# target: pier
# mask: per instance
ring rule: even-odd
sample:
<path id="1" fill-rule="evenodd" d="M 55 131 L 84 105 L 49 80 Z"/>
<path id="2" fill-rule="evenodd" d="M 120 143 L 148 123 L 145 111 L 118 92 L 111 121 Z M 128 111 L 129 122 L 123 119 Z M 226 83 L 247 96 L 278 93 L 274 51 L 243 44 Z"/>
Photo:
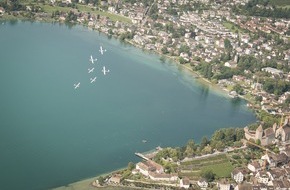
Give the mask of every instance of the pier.
<path id="1" fill-rule="evenodd" d="M 143 159 L 149 161 L 147 160 L 152 160 L 156 155 L 158 152 L 162 150 L 163 149 L 159 146 L 154 149 L 156 150 L 152 150 L 144 153 L 140 153 L 136 152 L 135 155 Z"/>
<path id="2" fill-rule="evenodd" d="M 146 156 L 141 153 L 136 152 L 135 155 L 147 161 L 150 160 L 150 159 L 146 157 Z"/>

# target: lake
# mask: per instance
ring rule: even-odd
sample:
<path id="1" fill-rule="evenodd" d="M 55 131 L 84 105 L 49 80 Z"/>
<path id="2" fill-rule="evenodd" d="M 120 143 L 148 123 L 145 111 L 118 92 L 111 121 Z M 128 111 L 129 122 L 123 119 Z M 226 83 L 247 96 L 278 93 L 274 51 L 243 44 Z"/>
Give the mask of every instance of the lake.
<path id="1" fill-rule="evenodd" d="M 82 26 L 70 27 L 62 24 L 19 22 L 6 22 L 0 25 L 0 84 L 1 88 L 0 99 L 1 112 L 0 117 L 0 167 L 1 189 L 47 189 L 64 185 L 82 179 L 111 171 L 126 166 L 129 161 L 137 162 L 140 160 L 133 153 L 151 150 L 158 146 L 183 146 L 191 137 L 198 143 L 203 136 L 211 136 L 216 129 L 228 127 L 243 127 L 256 121 L 253 112 L 247 109 L 245 100 L 234 100 L 204 84 L 198 83 L 191 73 L 171 62 L 161 62 L 158 55 L 146 52 Z M 93 65 L 89 60 L 91 55 L 98 59 Z M 101 72 L 104 65 L 110 72 L 105 75 Z M 102 56 L 99 51 L 100 46 L 107 50 Z M 73 88 L 75 83 L 81 83 L 78 89 Z M 97 77 L 95 82 L 91 83 L 90 78 Z M 90 68 L 95 68 L 93 72 L 87 73 Z"/>

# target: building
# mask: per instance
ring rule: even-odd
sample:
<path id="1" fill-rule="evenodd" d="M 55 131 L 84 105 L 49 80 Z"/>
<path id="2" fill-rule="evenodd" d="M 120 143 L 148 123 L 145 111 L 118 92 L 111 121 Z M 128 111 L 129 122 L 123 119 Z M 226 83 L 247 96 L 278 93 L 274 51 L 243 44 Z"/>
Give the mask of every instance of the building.
<path id="1" fill-rule="evenodd" d="M 255 178 L 257 179 L 258 183 L 268 184 L 269 180 L 269 177 L 266 171 L 262 170 L 264 171 L 260 171 L 256 173 Z"/>
<path id="2" fill-rule="evenodd" d="M 290 119 L 288 116 L 284 121 L 284 122 L 277 130 L 276 128 L 276 132 L 275 134 L 276 138 L 284 142 L 290 140 Z"/>
<path id="3" fill-rule="evenodd" d="M 235 168 L 231 173 L 231 177 L 238 183 L 240 183 L 244 181 L 245 176 L 247 173 L 247 171 L 245 169 L 241 168 Z"/>
<path id="4" fill-rule="evenodd" d="M 269 153 L 267 153 L 261 157 L 262 160 L 266 160 L 268 165 L 270 166 L 268 167 L 275 167 L 283 165 L 289 162 L 289 158 L 285 153 L 275 154 Z"/>
<path id="5" fill-rule="evenodd" d="M 5 9 L 2 7 L 0 7 L 0 16 L 4 14 L 5 13 Z"/>
<path id="6" fill-rule="evenodd" d="M 180 181 L 180 187 L 183 188 L 188 189 L 190 186 L 190 182 L 188 178 L 186 176 L 184 179 L 183 177 Z"/>
<path id="7" fill-rule="evenodd" d="M 171 182 L 179 180 L 178 179 L 178 175 L 176 174 L 169 174 L 163 173 L 149 172 L 149 178 L 154 181 L 167 181 Z"/>
<path id="8" fill-rule="evenodd" d="M 149 172 L 162 173 L 164 172 L 163 167 L 155 162 L 150 160 L 149 161 L 141 162 L 137 163 L 136 165 L 136 169 L 140 171 L 139 172 L 146 176 L 149 176 Z"/>
<path id="9" fill-rule="evenodd" d="M 254 161 L 250 163 L 249 163 L 247 167 L 251 172 L 257 172 L 261 170 L 262 168 L 259 162 L 258 161 Z"/>
<path id="10" fill-rule="evenodd" d="M 281 77 L 283 76 L 283 71 L 273 68 L 269 67 L 264 67 L 266 68 L 262 68 L 262 71 L 270 73 L 273 75 Z"/>
<path id="11" fill-rule="evenodd" d="M 223 179 L 224 180 L 219 181 L 217 184 L 218 189 L 221 190 L 231 190 L 231 185 L 228 181 Z"/>
<path id="12" fill-rule="evenodd" d="M 151 160 L 147 160 L 149 161 L 140 162 L 136 164 L 136 170 L 137 170 L 142 174 L 145 176 L 149 177 L 151 180 L 158 181 L 177 181 L 178 179 L 178 175 L 176 174 L 168 174 L 164 173 L 164 170 L 162 166 Z"/>
<path id="13" fill-rule="evenodd" d="M 110 183 L 116 184 L 120 184 L 122 176 L 119 174 L 114 174 L 109 180 Z"/>
<path id="14" fill-rule="evenodd" d="M 248 127 L 245 127 L 244 130 L 245 134 L 245 138 L 248 140 L 252 139 L 256 142 L 258 140 L 262 143 L 260 144 L 264 146 L 272 144 L 275 140 L 275 132 L 273 128 L 269 128 L 264 130 L 263 129 L 261 124 L 256 130 L 256 131 L 249 130 Z"/>
<path id="15" fill-rule="evenodd" d="M 203 179 L 198 180 L 197 185 L 198 183 L 198 186 L 202 188 L 203 190 L 203 188 L 207 188 L 209 184 L 208 183 L 206 179 L 202 178 Z"/>

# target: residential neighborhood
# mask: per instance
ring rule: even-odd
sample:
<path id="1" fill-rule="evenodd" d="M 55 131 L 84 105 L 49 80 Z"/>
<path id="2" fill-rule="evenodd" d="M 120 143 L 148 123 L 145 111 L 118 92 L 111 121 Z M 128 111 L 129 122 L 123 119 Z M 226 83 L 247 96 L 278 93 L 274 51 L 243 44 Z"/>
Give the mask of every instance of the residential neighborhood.
<path id="1" fill-rule="evenodd" d="M 240 147 L 227 147 L 221 151 L 215 150 L 210 153 L 204 154 L 200 156 L 186 157 L 181 160 L 174 161 L 172 157 L 162 157 L 162 165 L 156 162 L 155 157 L 163 151 L 168 151 L 167 147 L 164 149 L 160 148 L 152 153 L 150 153 L 150 157 L 146 158 L 146 154 L 142 155 L 143 161 L 137 163 L 131 171 L 131 174 L 124 178 L 123 179 L 121 174 L 119 184 L 125 184 L 130 186 L 159 189 L 161 187 L 169 189 L 215 189 L 228 190 L 233 189 L 237 190 L 252 189 L 273 189 L 277 190 L 288 189 L 290 188 L 289 174 L 290 170 L 290 147 L 289 140 L 282 139 L 278 132 L 271 144 L 276 146 L 269 147 L 268 145 L 262 146 L 258 144 L 253 145 L 257 147 L 251 147 L 251 144 L 247 143 L 247 139 L 243 139 L 244 144 Z M 234 159 L 234 161 L 239 161 L 238 167 L 233 167 L 229 172 L 229 177 L 219 177 L 216 173 L 213 180 L 207 175 L 202 175 L 203 171 L 198 175 L 193 174 L 204 166 L 202 164 L 214 165 L 216 166 L 225 162 L 230 159 Z M 289 121 L 290 117 L 284 119 L 284 123 L 276 129 L 282 129 L 289 126 Z M 175 171 L 171 172 L 168 171 L 168 164 L 175 168 Z M 248 153 L 252 154 L 249 158 L 245 158 Z M 257 134 L 257 136 L 251 136 L 254 138 L 262 138 Z M 257 133 L 261 132 L 261 130 L 257 129 Z M 168 155 L 166 153 L 161 155 Z M 108 178 L 110 181 L 110 176 Z"/>

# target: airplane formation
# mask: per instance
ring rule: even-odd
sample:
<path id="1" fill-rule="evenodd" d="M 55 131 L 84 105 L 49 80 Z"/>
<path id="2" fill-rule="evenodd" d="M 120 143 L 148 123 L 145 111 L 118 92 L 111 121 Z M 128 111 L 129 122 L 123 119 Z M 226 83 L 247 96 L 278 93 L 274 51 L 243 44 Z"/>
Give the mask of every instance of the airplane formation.
<path id="1" fill-rule="evenodd" d="M 104 65 L 102 70 L 101 70 L 104 75 L 105 75 L 110 72 L 110 71 L 111 70 L 107 69 L 106 68 Z M 95 58 L 91 55 L 89 59 L 90 63 L 93 64 L 97 61 L 97 58 Z M 104 49 L 101 45 L 99 51 L 101 54 L 102 55 L 108 50 Z M 91 67 L 93 68 L 88 68 L 88 74 L 93 73 L 95 68 L 96 67 Z M 96 77 L 91 77 L 90 79 L 90 83 L 92 83 L 96 82 L 97 77 L 95 76 Z M 74 89 L 76 89 L 80 87 L 80 82 L 78 82 L 74 84 Z"/>

